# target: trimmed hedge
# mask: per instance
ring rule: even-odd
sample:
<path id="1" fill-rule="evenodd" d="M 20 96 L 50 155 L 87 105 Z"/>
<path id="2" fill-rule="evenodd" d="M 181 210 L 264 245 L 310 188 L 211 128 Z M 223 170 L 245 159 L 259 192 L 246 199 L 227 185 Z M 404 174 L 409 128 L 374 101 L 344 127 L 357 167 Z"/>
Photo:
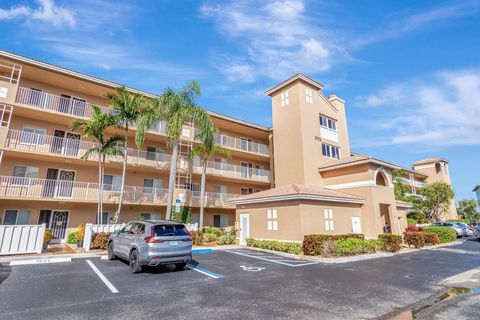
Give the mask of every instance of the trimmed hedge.
<path id="1" fill-rule="evenodd" d="M 91 247 L 93 248 L 91 249 L 98 249 L 107 250 L 108 245 L 108 241 L 111 234 L 110 232 L 99 232 L 101 233 L 96 233 L 93 235 Z"/>
<path id="2" fill-rule="evenodd" d="M 378 237 L 379 240 L 382 240 L 383 244 L 382 250 L 384 251 L 391 252 L 397 252 L 401 250 L 402 246 L 402 237 L 401 235 L 387 234 L 380 234 Z"/>
<path id="3" fill-rule="evenodd" d="M 200 231 L 191 231 L 190 233 L 192 240 L 192 244 L 195 245 L 202 245 L 203 243 L 203 233 Z"/>
<path id="4" fill-rule="evenodd" d="M 212 242 L 216 241 L 219 236 L 215 235 L 217 234 L 211 233 L 204 233 L 203 236 L 203 242 L 206 243 Z"/>
<path id="5" fill-rule="evenodd" d="M 295 254 L 300 254 L 302 249 L 302 244 L 293 242 L 285 242 L 269 240 L 258 240 L 251 238 L 247 238 L 246 243 L 247 241 L 247 246 L 264 249 L 277 251 Z"/>
<path id="6" fill-rule="evenodd" d="M 222 229 L 211 227 L 207 227 L 203 228 L 203 233 L 206 234 L 213 234 L 217 236 L 218 237 L 223 236 L 225 233 L 226 232 Z"/>
<path id="7" fill-rule="evenodd" d="M 337 240 L 352 238 L 359 239 L 364 239 L 364 234 L 358 234 L 352 233 L 350 234 L 341 234 L 335 235 L 319 234 L 315 234 L 305 235 L 302 244 L 302 250 L 305 255 L 313 255 L 311 256 L 321 255 L 325 247 L 327 242 L 331 242 Z"/>
<path id="8" fill-rule="evenodd" d="M 457 237 L 457 235 L 456 231 L 448 227 L 434 226 L 425 226 L 427 227 L 423 227 L 424 233 L 435 234 L 437 235 L 440 241 L 440 243 L 446 243 L 455 241 Z"/>
<path id="9" fill-rule="evenodd" d="M 423 232 L 405 232 L 404 235 L 404 242 L 409 246 L 413 245 L 416 248 L 420 248 L 424 247 L 425 243 L 425 237 Z"/>
<path id="10" fill-rule="evenodd" d="M 350 256 L 354 255 L 363 254 L 374 253 L 382 248 L 383 244 L 383 240 L 366 240 L 358 238 L 349 238 L 337 240 L 333 242 L 333 256 Z"/>
<path id="11" fill-rule="evenodd" d="M 440 240 L 437 234 L 433 233 L 424 233 L 425 243 L 425 245 L 436 245 L 440 244 Z"/>
<path id="12" fill-rule="evenodd" d="M 233 236 L 231 235 L 229 236 L 225 235 L 224 235 L 217 238 L 216 243 L 218 245 L 227 245 L 234 244 L 236 239 L 234 234 Z"/>
<path id="13" fill-rule="evenodd" d="M 470 224 L 470 220 L 468 219 L 449 219 L 451 220 L 447 220 L 447 222 L 461 222 L 465 223 Z"/>

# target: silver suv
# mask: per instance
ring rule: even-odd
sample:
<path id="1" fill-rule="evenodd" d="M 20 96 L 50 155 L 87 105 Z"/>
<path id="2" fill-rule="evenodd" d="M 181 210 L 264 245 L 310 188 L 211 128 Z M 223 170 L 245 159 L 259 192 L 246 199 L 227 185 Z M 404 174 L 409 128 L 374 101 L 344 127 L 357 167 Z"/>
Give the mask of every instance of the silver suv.
<path id="1" fill-rule="evenodd" d="M 192 240 L 189 233 L 183 224 L 171 221 L 157 220 L 142 220 L 138 221 L 132 221 L 127 224 L 121 229 L 116 231 L 110 236 L 108 244 L 108 259 L 113 260 L 119 257 L 129 260 L 129 265 L 131 273 L 137 273 L 141 272 L 143 266 L 157 266 L 163 264 L 174 264 L 177 269 L 182 269 L 192 260 Z"/>

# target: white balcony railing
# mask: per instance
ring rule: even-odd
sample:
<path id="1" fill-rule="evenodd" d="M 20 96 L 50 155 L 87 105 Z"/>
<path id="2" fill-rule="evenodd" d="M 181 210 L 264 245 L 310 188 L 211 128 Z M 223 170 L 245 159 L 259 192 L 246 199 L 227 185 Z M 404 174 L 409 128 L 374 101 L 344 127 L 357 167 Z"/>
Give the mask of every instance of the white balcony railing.
<path id="1" fill-rule="evenodd" d="M 92 111 L 91 104 L 84 100 L 64 97 L 41 91 L 22 87 L 19 87 L 17 92 L 16 103 L 22 104 L 42 109 L 83 117 L 90 118 L 92 115 Z M 116 114 L 117 111 L 111 108 L 99 106 L 106 114 Z"/>
<path id="2" fill-rule="evenodd" d="M 228 200 L 236 198 L 242 196 L 241 194 L 231 194 L 223 193 L 205 192 L 205 198 L 204 203 L 205 207 L 235 207 L 235 205 L 229 203 Z M 196 207 L 200 206 L 200 199 L 201 199 L 199 191 L 192 191 L 190 199 L 190 205 Z"/>
<path id="3" fill-rule="evenodd" d="M 216 144 L 229 148 L 256 153 L 264 155 L 269 155 L 269 149 L 267 145 L 262 144 L 251 141 L 245 139 L 241 139 L 221 134 L 216 134 L 215 139 Z"/>
<path id="4" fill-rule="evenodd" d="M 398 179 L 405 183 L 405 184 L 416 187 L 423 187 L 427 184 L 425 182 L 416 180 L 413 180 L 401 177 L 398 177 Z"/>
<path id="5" fill-rule="evenodd" d="M 88 150 L 95 147 L 95 143 L 90 141 L 86 141 L 27 132 L 16 130 L 9 130 L 7 136 L 5 147 L 7 148 L 45 154 L 54 155 L 58 155 L 77 158 L 81 157 Z M 170 164 L 171 156 L 166 154 L 150 152 L 143 150 L 127 148 L 127 163 L 133 165 L 167 168 Z M 122 156 L 111 156 L 107 159 L 112 162 L 122 162 Z M 96 157 L 90 160 L 96 160 Z"/>
<path id="6" fill-rule="evenodd" d="M 270 180 L 270 171 L 268 170 L 252 168 L 241 166 L 217 162 L 207 161 L 207 175 L 217 175 L 240 179 L 245 179 L 258 181 L 269 182 Z M 193 166 L 195 172 L 200 173 L 202 172 L 203 161 L 194 161 Z"/>
<path id="7" fill-rule="evenodd" d="M 93 183 L 42 179 L 5 176 L 0 176 L 0 198 L 29 199 L 44 199 L 42 200 L 55 199 L 94 202 L 98 200 L 99 188 L 99 183 Z M 124 199 L 125 203 L 138 204 L 166 204 L 168 189 L 129 186 L 125 186 L 124 191 Z M 103 198 L 104 202 L 109 203 L 118 203 L 120 196 L 120 187 L 111 185 L 104 185 Z"/>
<path id="8" fill-rule="evenodd" d="M 92 114 L 91 104 L 84 100 L 76 98 L 68 98 L 42 91 L 23 87 L 19 87 L 16 99 L 16 103 L 22 104 L 41 109 L 53 111 L 78 117 L 83 117 L 90 118 Z M 225 135 L 216 134 L 216 143 L 229 148 L 265 155 L 269 155 L 269 149 L 267 145 L 254 142 Z M 166 134 L 166 123 L 163 121 L 156 121 L 149 129 L 154 132 Z M 117 111 L 111 108 L 103 106 L 99 106 L 106 114 L 116 114 Z"/>

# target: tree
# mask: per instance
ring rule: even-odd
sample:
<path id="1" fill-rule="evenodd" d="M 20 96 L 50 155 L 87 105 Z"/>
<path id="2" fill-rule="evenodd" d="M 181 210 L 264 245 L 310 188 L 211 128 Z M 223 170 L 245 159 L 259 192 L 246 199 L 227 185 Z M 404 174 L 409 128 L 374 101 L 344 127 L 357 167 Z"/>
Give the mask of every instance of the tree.
<path id="1" fill-rule="evenodd" d="M 160 120 L 166 121 L 167 144 L 172 147 L 168 192 L 167 200 L 166 219 L 169 220 L 171 216 L 173 196 L 174 191 L 177 166 L 177 161 L 181 136 L 184 123 L 188 121 L 193 121 L 196 127 L 202 130 L 213 125 L 210 116 L 207 111 L 201 108 L 196 104 L 195 99 L 200 95 L 201 91 L 199 83 L 195 81 L 191 81 L 178 91 L 178 92 L 170 88 L 166 88 L 161 96 L 151 102 L 142 110 L 142 114 L 139 120 L 136 137 L 136 145 L 142 146 L 146 131 L 150 128 L 153 123 Z"/>
<path id="2" fill-rule="evenodd" d="M 451 201 L 454 197 L 454 192 L 450 184 L 443 182 L 433 182 L 420 189 L 419 192 L 420 197 L 415 197 L 413 204 L 413 211 L 419 212 L 419 213 L 424 215 L 428 218 L 437 221 L 439 221 L 441 218 L 449 209 Z"/>
<path id="3" fill-rule="evenodd" d="M 124 190 L 128 157 L 128 134 L 131 126 L 135 125 L 140 115 L 140 111 L 145 98 L 141 95 L 128 92 L 124 87 L 120 87 L 113 93 L 105 93 L 104 96 L 110 100 L 109 106 L 117 111 L 117 126 L 121 128 L 124 132 L 124 142 L 123 163 L 121 184 L 120 197 L 117 211 L 114 218 L 115 222 L 119 221 L 124 195 Z"/>
<path id="4" fill-rule="evenodd" d="M 464 199 L 459 201 L 459 206 L 457 209 L 458 213 L 465 219 L 469 219 L 470 220 L 475 219 L 479 219 L 480 217 L 480 212 L 477 212 L 477 206 L 478 208 L 477 201 L 474 199 Z"/>
<path id="5" fill-rule="evenodd" d="M 199 226 L 199 230 L 203 230 L 203 223 L 205 200 L 205 194 L 206 174 L 207 164 L 208 158 L 210 158 L 217 154 L 221 154 L 227 156 L 231 155 L 228 150 L 220 146 L 215 144 L 215 134 L 218 130 L 213 126 L 202 129 L 198 137 L 197 138 L 201 141 L 201 145 L 194 147 L 191 151 L 189 157 L 198 156 L 202 159 L 202 170 L 200 192 L 200 205 Z"/>
<path id="6" fill-rule="evenodd" d="M 121 135 L 114 135 L 108 138 L 105 138 L 105 131 L 110 127 L 114 126 L 118 121 L 116 117 L 105 113 L 97 106 L 93 105 L 92 106 L 93 111 L 92 118 L 87 120 L 79 119 L 75 120 L 70 126 L 71 131 L 82 130 L 82 136 L 86 138 L 94 138 L 96 142 L 94 147 L 87 150 L 81 157 L 82 160 L 87 160 L 95 156 L 98 156 L 99 174 L 99 191 L 97 209 L 97 220 L 99 224 L 101 222 L 103 211 L 103 186 L 104 164 L 107 156 L 118 155 L 123 155 L 122 151 L 118 149 L 118 144 L 123 143 L 124 139 Z"/>
<path id="7" fill-rule="evenodd" d="M 411 202 L 412 200 L 411 196 L 407 196 L 407 193 L 411 193 L 411 186 L 406 183 L 403 179 L 407 174 L 405 170 L 404 169 L 400 169 L 398 170 L 393 170 L 392 173 L 392 178 L 394 185 L 394 191 L 395 199 L 398 200 L 404 201 Z"/>

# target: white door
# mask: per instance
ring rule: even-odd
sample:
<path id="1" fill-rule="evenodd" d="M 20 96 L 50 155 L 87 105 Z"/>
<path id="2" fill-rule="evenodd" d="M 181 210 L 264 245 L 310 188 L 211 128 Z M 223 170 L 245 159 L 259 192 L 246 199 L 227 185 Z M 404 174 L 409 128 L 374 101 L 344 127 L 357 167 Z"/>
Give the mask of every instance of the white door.
<path id="1" fill-rule="evenodd" d="M 240 242 L 239 240 L 240 245 L 246 245 L 246 240 L 249 236 L 249 214 L 247 213 L 242 213 L 244 214 L 240 214 Z"/>
<path id="2" fill-rule="evenodd" d="M 355 216 L 353 217 L 352 218 L 352 232 L 355 233 L 361 233 L 361 224 L 360 217 Z"/>

